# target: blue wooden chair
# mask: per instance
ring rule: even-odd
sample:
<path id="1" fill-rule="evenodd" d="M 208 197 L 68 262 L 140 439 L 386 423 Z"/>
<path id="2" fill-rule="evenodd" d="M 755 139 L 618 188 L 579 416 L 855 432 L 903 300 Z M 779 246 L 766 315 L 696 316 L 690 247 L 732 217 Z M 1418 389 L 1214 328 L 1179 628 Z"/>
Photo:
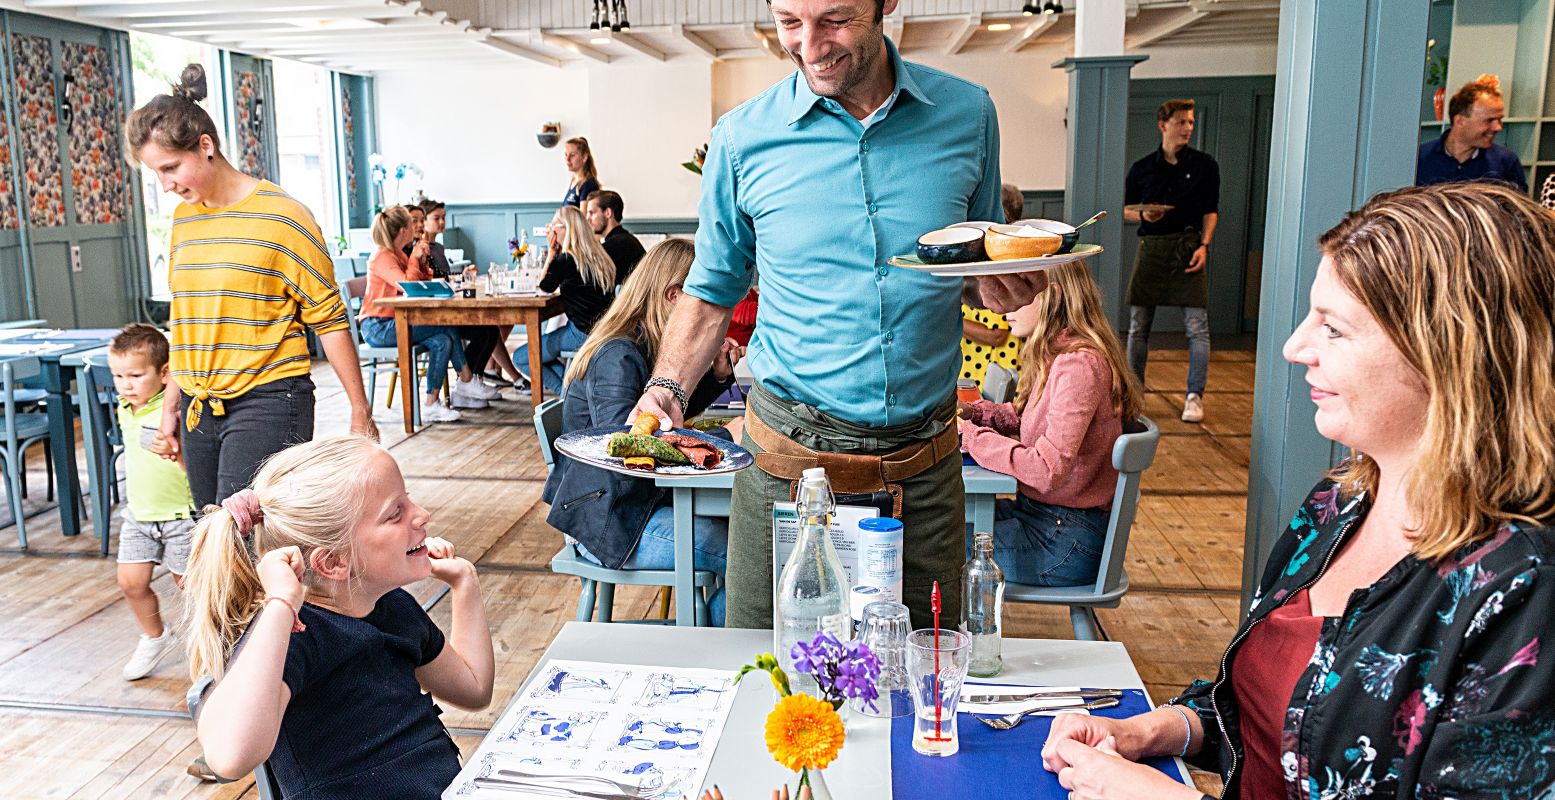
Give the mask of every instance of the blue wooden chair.
<path id="1" fill-rule="evenodd" d="M 382 372 L 392 376 L 386 406 L 392 407 L 398 372 L 398 348 L 373 346 L 366 343 L 362 337 L 357 316 L 361 309 L 362 298 L 365 292 L 367 277 L 358 277 L 343 281 L 339 285 L 341 300 L 346 309 L 351 336 L 356 343 L 364 374 L 369 408 L 373 407 L 375 401 L 377 376 Z M 425 354 L 425 347 L 412 345 L 412 360 L 418 362 Z M 412 419 L 415 426 L 420 426 L 420 403 L 412 403 Z"/>
<path id="2" fill-rule="evenodd" d="M 269 772 L 265 763 L 261 763 L 254 771 L 255 786 L 259 800 L 282 800 L 279 784 Z M 210 675 L 201 677 L 186 693 L 186 701 L 191 719 L 197 722 L 200 707 L 206 694 L 214 683 Z M 218 783 L 232 783 L 237 780 L 223 777 L 218 777 Z"/>
<path id="3" fill-rule="evenodd" d="M 123 433 L 119 426 L 116 405 L 118 397 L 114 389 L 106 353 L 85 356 L 80 374 L 78 405 L 80 410 L 83 441 L 87 453 L 91 497 L 90 514 L 99 535 L 101 556 L 109 553 L 112 506 L 119 502 L 117 461 L 124 455 Z M 97 402 L 90 402 L 89 398 L 96 398 Z"/>
<path id="4" fill-rule="evenodd" d="M 1124 566 L 1126 550 L 1139 496 L 1142 473 L 1152 464 L 1160 437 L 1159 427 L 1148 418 L 1142 416 L 1127 427 L 1113 446 L 1112 461 L 1118 475 L 1107 532 L 1102 551 L 1100 569 L 1095 584 L 1067 587 L 1042 587 L 1013 583 L 1006 584 L 1005 597 L 1008 601 L 1069 606 L 1072 627 L 1078 640 L 1095 640 L 1107 638 L 1095 613 L 1095 608 L 1116 608 L 1129 588 L 1129 579 Z"/>
<path id="5" fill-rule="evenodd" d="M 6 494 L 17 531 L 19 547 L 26 550 L 25 515 L 22 503 L 26 449 L 35 443 L 48 441 L 48 417 L 45 413 L 19 411 L 17 395 L 23 381 L 41 375 L 41 367 L 37 358 L 13 358 L 0 363 L 0 397 L 3 401 L 4 423 L 2 448 L 0 448 L 0 469 L 6 478 Z M 52 470 L 52 459 L 45 459 L 46 469 Z"/>
<path id="6" fill-rule="evenodd" d="M 551 561 L 551 570 L 556 573 L 578 577 L 581 583 L 576 619 L 585 622 L 596 619 L 600 622 L 612 622 L 613 591 L 616 585 L 674 587 L 676 579 L 675 570 L 619 570 L 606 568 L 583 557 L 569 539 Z M 561 434 L 563 418 L 563 397 L 545 400 L 535 411 L 534 422 L 543 460 L 549 474 L 555 463 L 554 440 Z M 693 573 L 694 625 L 706 627 L 710 622 L 705 593 L 716 585 L 717 577 L 714 572 L 698 570 Z M 672 620 L 633 620 L 643 624 L 668 624 Z"/>

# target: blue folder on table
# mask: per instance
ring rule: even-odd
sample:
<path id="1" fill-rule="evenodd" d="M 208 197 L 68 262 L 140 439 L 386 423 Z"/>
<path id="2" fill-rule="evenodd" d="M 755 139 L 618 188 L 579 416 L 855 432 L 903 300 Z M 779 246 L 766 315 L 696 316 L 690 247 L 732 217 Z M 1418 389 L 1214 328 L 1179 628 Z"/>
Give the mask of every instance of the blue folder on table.
<path id="1" fill-rule="evenodd" d="M 429 280 L 427 281 L 402 281 L 397 284 L 408 298 L 452 298 L 453 290 L 446 282 L 439 280 Z"/>
<path id="2" fill-rule="evenodd" d="M 1069 794 L 1059 785 L 1056 775 L 1043 768 L 1040 754 L 1053 718 L 1031 717 L 1018 727 L 1007 731 L 994 731 L 963 713 L 956 720 L 961 748 L 956 755 L 944 758 L 922 756 L 912 749 L 913 716 L 894 718 L 891 728 L 892 795 L 895 800 L 950 800 L 954 798 L 1016 797 L 1037 800 L 1062 800 Z M 1151 708 L 1140 690 L 1125 690 L 1119 706 L 1091 712 L 1098 716 L 1124 718 L 1148 712 Z M 1188 776 L 1179 771 L 1173 758 L 1149 758 L 1142 762 L 1191 787 Z"/>

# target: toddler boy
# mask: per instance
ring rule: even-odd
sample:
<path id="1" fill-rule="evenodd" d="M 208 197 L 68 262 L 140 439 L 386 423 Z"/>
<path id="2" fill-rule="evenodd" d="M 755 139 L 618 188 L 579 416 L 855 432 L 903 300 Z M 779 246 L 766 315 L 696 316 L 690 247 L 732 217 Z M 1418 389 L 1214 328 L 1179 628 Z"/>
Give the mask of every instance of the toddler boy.
<path id="1" fill-rule="evenodd" d="M 117 562 L 117 581 L 142 631 L 134 653 L 121 672 L 125 680 L 133 681 L 150 675 L 160 661 L 178 648 L 175 633 L 163 623 L 156 594 L 150 586 L 156 564 L 166 564 L 180 588 L 190 552 L 195 513 L 187 477 L 179 464 L 154 454 L 168 377 L 169 342 L 162 332 L 150 325 L 137 323 L 126 326 L 109 345 L 108 362 L 119 398 L 117 413 L 124 443 L 128 501 L 123 511 Z"/>

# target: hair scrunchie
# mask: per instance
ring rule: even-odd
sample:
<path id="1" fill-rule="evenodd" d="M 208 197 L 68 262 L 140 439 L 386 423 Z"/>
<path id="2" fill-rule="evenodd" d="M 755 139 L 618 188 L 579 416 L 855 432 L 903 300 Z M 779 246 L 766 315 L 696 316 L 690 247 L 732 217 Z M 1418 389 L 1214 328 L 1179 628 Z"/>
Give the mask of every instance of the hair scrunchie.
<path id="1" fill-rule="evenodd" d="M 255 524 L 263 519 L 263 513 L 259 505 L 257 496 L 253 490 L 245 488 L 223 500 L 221 506 L 233 516 L 240 536 L 247 538 L 251 535 Z"/>

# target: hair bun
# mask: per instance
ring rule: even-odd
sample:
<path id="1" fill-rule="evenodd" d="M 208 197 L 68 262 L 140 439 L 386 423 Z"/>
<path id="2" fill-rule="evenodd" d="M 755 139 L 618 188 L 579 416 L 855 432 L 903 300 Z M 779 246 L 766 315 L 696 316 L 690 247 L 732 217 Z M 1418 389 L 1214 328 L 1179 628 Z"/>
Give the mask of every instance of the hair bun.
<path id="1" fill-rule="evenodd" d="M 190 63 L 180 72 L 179 83 L 172 88 L 172 93 L 176 96 L 182 97 L 194 102 L 199 102 L 206 98 L 208 94 L 206 74 L 203 66 L 197 63 Z"/>

